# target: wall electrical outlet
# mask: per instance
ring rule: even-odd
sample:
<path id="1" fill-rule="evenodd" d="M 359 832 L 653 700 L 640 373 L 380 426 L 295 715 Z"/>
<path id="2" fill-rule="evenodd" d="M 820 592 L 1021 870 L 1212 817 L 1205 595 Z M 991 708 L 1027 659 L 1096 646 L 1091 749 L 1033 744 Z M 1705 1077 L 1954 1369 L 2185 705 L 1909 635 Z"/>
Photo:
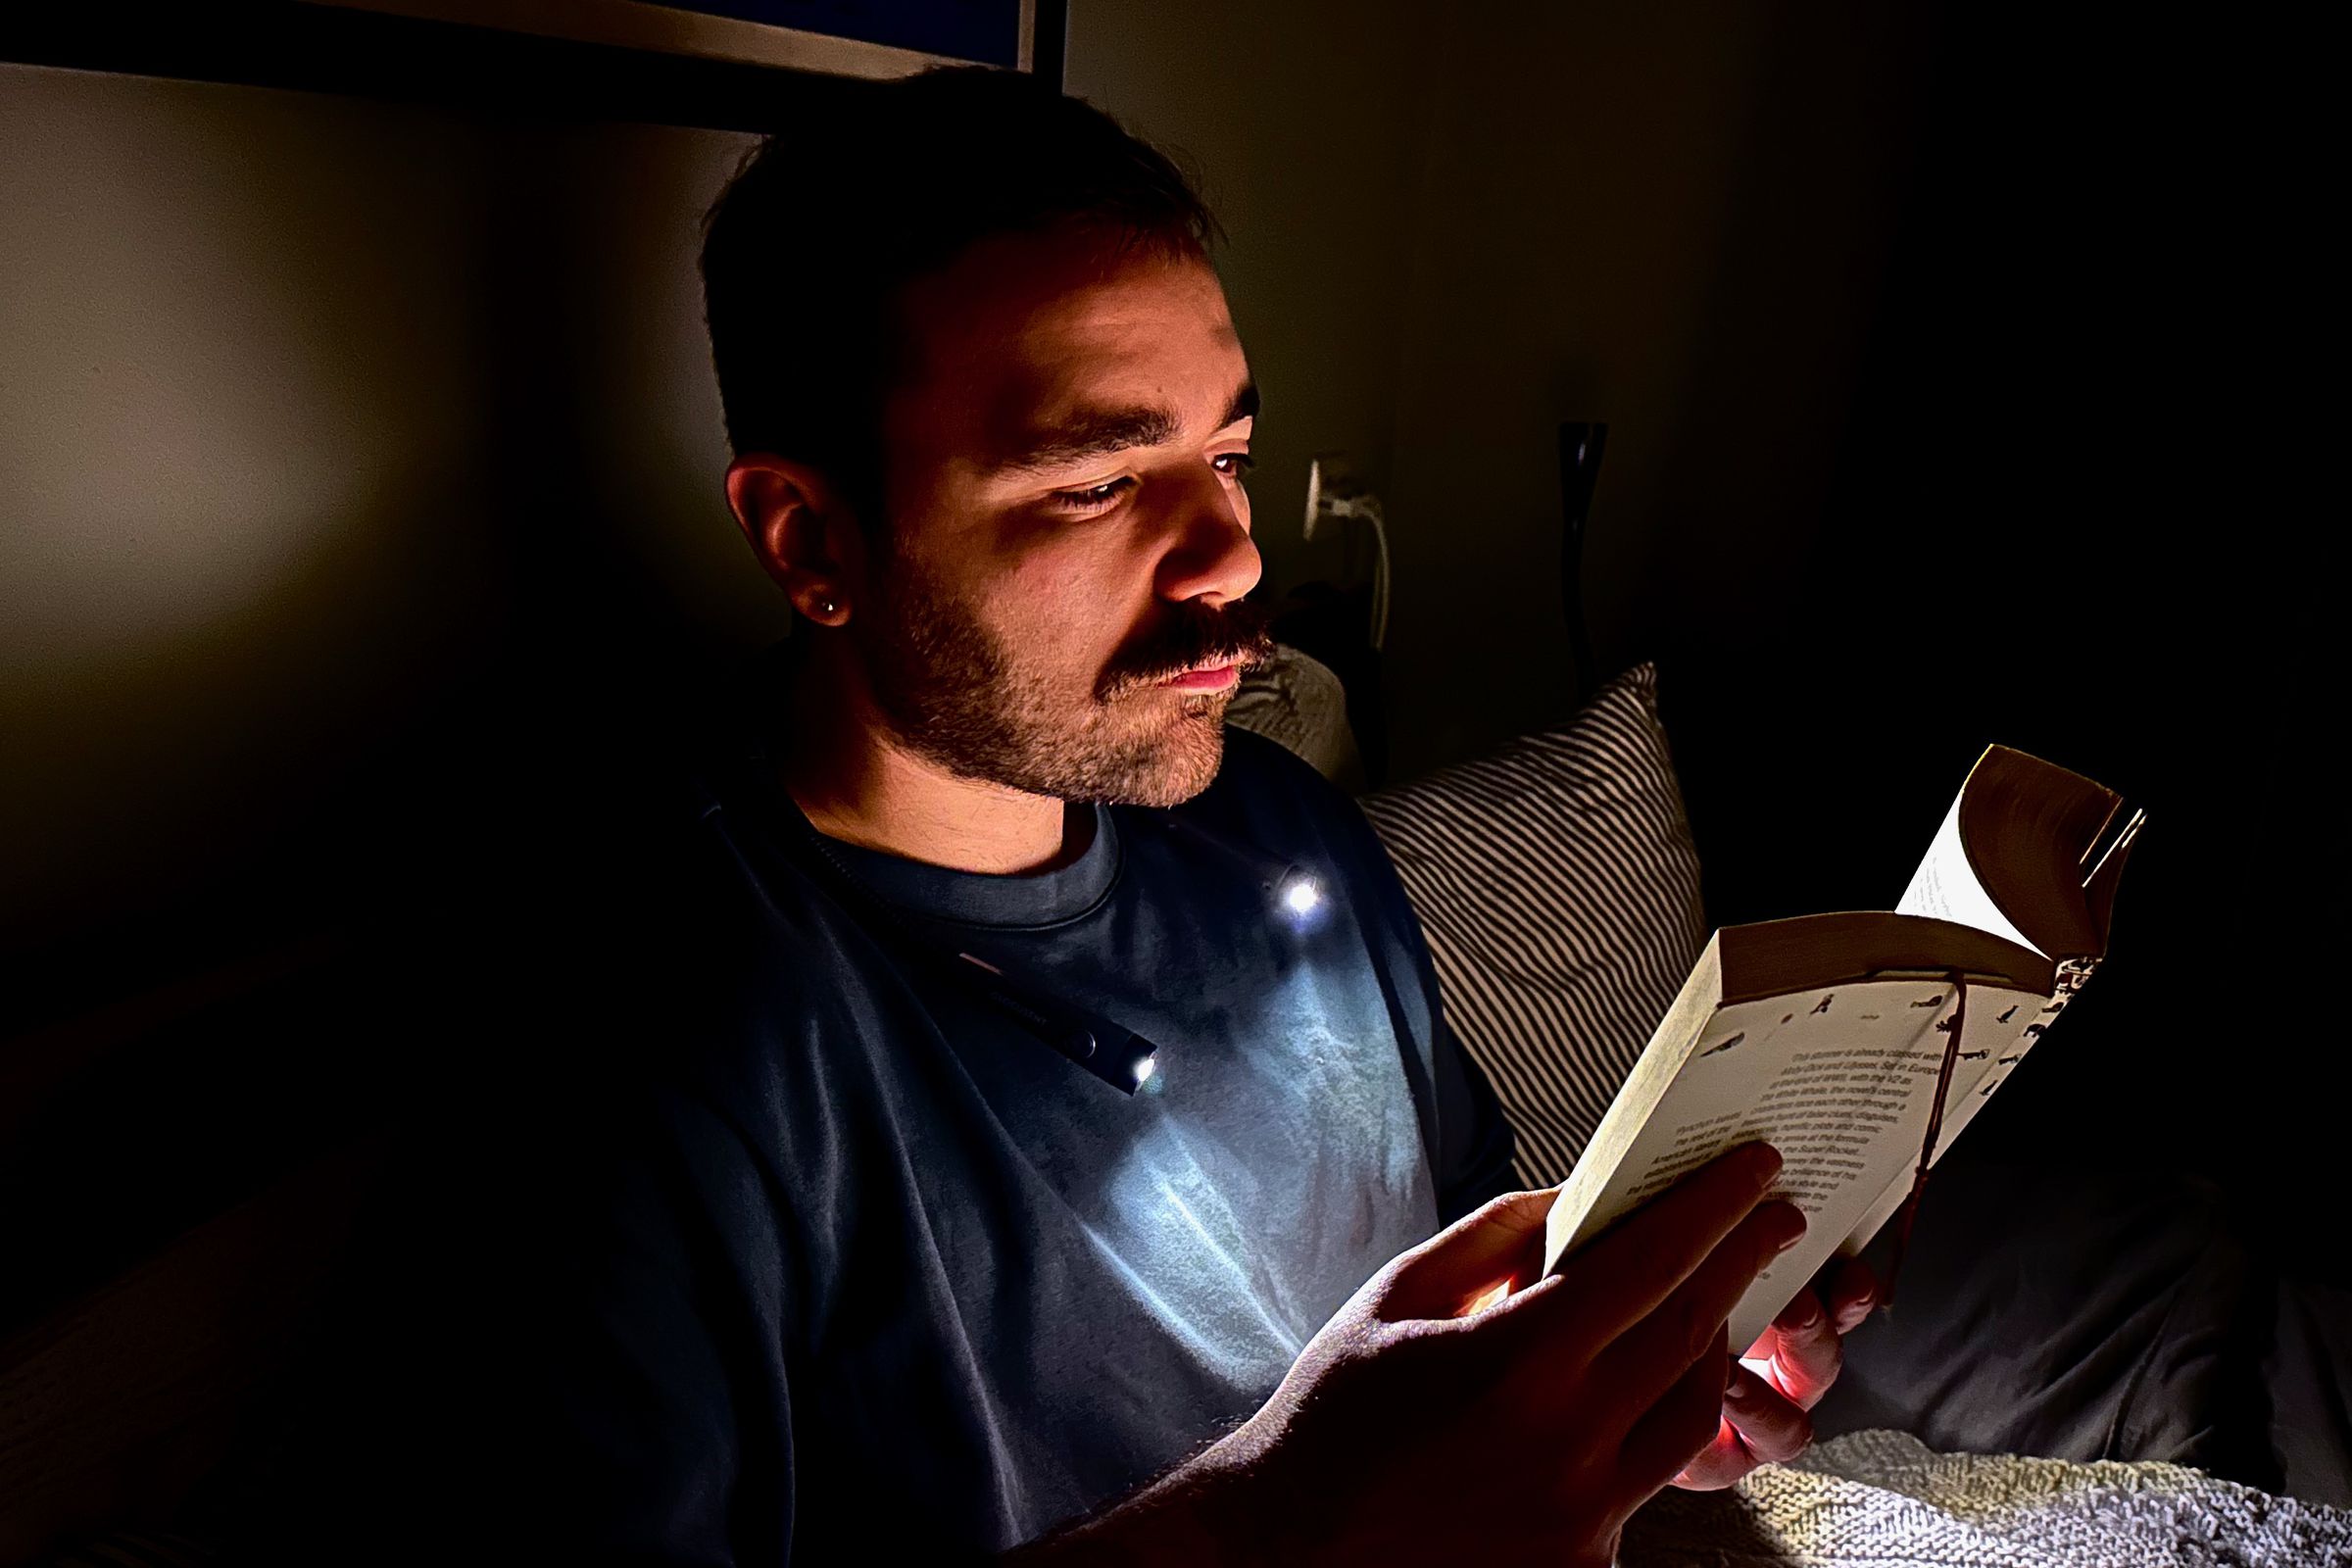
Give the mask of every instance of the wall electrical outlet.
<path id="1" fill-rule="evenodd" d="M 1316 454 L 1310 459 L 1302 537 L 1310 542 L 1325 533 L 1323 523 L 1326 518 L 1348 518 L 1361 515 L 1360 503 L 1369 498 L 1361 479 L 1345 453 L 1335 451 Z"/>
<path id="2" fill-rule="evenodd" d="M 1383 645 L 1387 625 L 1390 582 L 1389 553 L 1383 509 L 1343 452 L 1317 453 L 1310 461 L 1302 535 L 1311 542 L 1332 523 L 1360 522 L 1369 525 L 1376 547 L 1368 639 L 1376 652 Z"/>

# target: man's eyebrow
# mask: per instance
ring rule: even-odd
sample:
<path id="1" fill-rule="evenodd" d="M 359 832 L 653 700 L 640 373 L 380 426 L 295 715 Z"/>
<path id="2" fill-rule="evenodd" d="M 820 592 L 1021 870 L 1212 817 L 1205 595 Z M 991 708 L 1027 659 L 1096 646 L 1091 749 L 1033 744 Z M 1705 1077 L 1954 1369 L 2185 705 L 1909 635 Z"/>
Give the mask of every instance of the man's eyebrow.
<path id="1" fill-rule="evenodd" d="M 1181 432 L 1181 422 L 1173 411 L 1159 405 L 1082 410 L 1049 427 L 1030 432 L 995 466 L 997 472 L 1033 472 L 1062 468 L 1131 449 L 1170 444 Z M 1221 428 L 1257 415 L 1260 399 L 1254 380 L 1244 382 L 1217 427 Z"/>

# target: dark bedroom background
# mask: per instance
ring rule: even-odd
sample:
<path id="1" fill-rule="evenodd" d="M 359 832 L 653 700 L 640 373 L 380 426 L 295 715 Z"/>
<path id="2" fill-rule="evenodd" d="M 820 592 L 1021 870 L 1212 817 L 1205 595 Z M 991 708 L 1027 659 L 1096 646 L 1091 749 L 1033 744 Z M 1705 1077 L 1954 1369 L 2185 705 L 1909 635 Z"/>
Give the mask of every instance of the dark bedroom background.
<path id="1" fill-rule="evenodd" d="M 1196 158 L 1233 237 L 1223 271 L 1267 402 L 1253 489 L 1269 577 L 1279 589 L 1349 570 L 1337 545 L 1298 537 L 1307 456 L 1347 450 L 1388 504 L 1397 575 L 1384 684 L 1393 774 L 1407 777 L 1566 714 L 1577 689 L 1558 599 L 1558 420 L 1610 421 L 1587 564 L 1598 664 L 1654 657 L 1717 923 L 1892 902 L 1976 753 L 2005 741 L 2113 784 L 2150 811 L 2101 983 L 1973 1138 L 2211 1174 L 2319 1275 L 2352 1280 L 2330 1234 L 2346 1076 L 2324 1003 L 2343 965 L 2345 858 L 2332 765 L 2343 708 L 2332 458 L 2338 326 L 2308 48 L 2247 17 L 2117 21 L 2007 4 L 1512 4 L 1436 17 L 1416 5 L 1074 0 L 1066 85 Z M 0 943 L 1 1337 L 257 1197 L 332 1214 L 363 1138 L 409 1099 L 462 1095 L 478 1049 L 447 954 L 531 949 L 528 891 L 578 875 L 662 758 L 669 714 L 786 618 L 723 512 L 724 450 L 692 268 L 697 220 L 749 140 L 736 132 L 0 64 Z"/>

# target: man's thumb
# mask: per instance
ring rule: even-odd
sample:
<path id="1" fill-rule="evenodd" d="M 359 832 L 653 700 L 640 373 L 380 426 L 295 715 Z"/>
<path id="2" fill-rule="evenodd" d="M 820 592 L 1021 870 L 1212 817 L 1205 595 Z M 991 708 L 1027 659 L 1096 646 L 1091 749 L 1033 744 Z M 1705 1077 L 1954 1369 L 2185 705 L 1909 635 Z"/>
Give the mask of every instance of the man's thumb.
<path id="1" fill-rule="evenodd" d="M 1523 1270 L 1531 1274 L 1540 1259 L 1540 1247 L 1546 1217 L 1559 1189 L 1553 1188 L 1501 1195 L 1401 1256 L 1382 1304 L 1382 1315 L 1392 1321 L 1406 1318 L 1450 1318 Z"/>

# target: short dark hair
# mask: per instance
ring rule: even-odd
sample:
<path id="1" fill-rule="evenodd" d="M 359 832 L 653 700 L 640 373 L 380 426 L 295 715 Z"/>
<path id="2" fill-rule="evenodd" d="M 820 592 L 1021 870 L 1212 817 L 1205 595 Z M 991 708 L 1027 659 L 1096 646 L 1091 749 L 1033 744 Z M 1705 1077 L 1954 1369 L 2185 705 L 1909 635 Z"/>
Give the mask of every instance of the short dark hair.
<path id="1" fill-rule="evenodd" d="M 1172 256 L 1203 256 L 1222 234 L 1212 214 L 1172 157 L 1128 132 L 1110 116 L 1029 75 L 978 67 L 943 67 L 888 82 L 810 82 L 790 125 L 756 147 L 706 217 L 701 260 L 707 319 L 729 436 L 735 452 L 768 451 L 818 466 L 842 486 L 865 525 L 880 526 L 883 456 L 878 431 L 881 404 L 903 363 L 895 304 L 906 286 L 944 268 L 974 243 L 1002 234 L 1068 229 Z"/>

